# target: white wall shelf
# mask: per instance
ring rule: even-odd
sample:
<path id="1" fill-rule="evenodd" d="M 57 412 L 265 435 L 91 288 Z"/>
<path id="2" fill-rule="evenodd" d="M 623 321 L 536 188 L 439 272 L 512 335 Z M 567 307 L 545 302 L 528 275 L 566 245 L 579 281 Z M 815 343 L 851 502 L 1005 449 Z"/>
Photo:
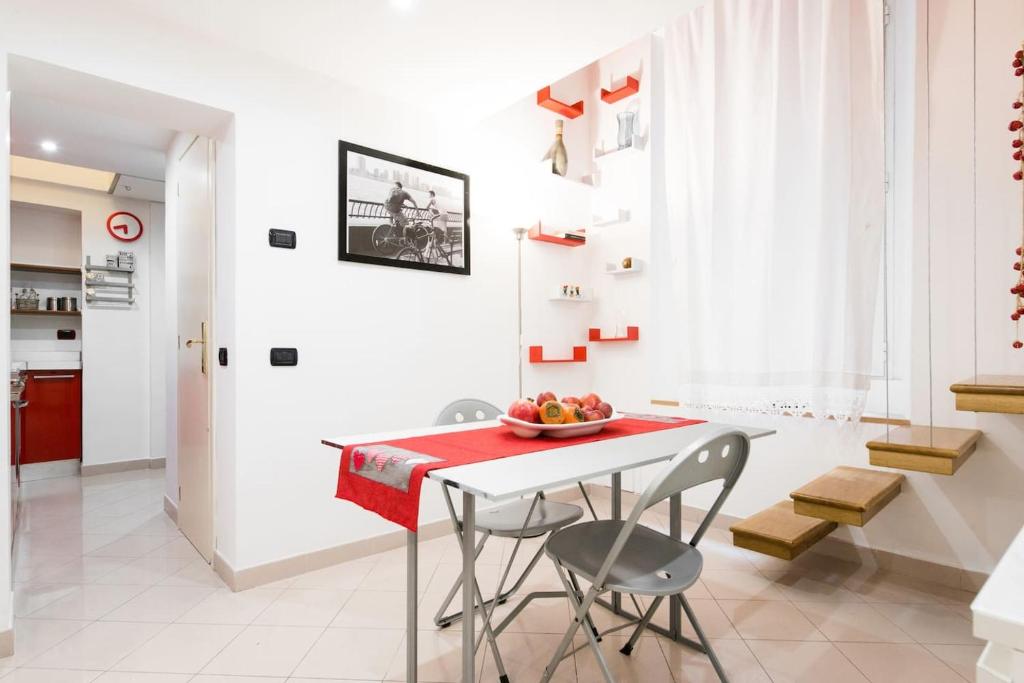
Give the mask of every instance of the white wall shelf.
<path id="1" fill-rule="evenodd" d="M 603 159 L 613 155 L 621 154 L 625 155 L 639 153 L 643 152 L 646 145 L 646 141 L 644 137 L 634 134 L 631 138 L 631 144 L 625 147 L 621 147 L 604 148 L 603 145 L 594 149 L 593 154 L 595 160 Z"/>
<path id="2" fill-rule="evenodd" d="M 632 264 L 630 268 L 623 268 L 621 263 L 605 263 L 605 273 L 609 275 L 629 275 L 638 273 L 643 271 L 644 263 L 640 259 L 633 257 L 632 260 Z"/>
<path id="3" fill-rule="evenodd" d="M 556 182 L 568 182 L 593 188 L 600 185 L 600 173 L 589 173 L 579 177 L 567 176 L 561 176 L 552 172 L 550 160 L 543 160 L 540 165 L 540 172 L 545 176 Z"/>
<path id="4" fill-rule="evenodd" d="M 593 223 L 594 227 L 599 227 L 615 225 L 628 222 L 631 214 L 629 210 L 619 208 L 615 216 L 593 216 Z"/>

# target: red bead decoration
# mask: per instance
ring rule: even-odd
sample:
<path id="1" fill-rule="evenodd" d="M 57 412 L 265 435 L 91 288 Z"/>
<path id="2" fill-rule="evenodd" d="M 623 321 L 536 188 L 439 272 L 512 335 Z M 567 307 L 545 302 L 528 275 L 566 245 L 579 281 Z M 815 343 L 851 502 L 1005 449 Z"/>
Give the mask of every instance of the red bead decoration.
<path id="1" fill-rule="evenodd" d="M 1020 171 L 1016 171 L 1013 175 L 1014 180 L 1021 181 L 1024 177 L 1024 172 Z"/>
<path id="2" fill-rule="evenodd" d="M 1015 253 L 1019 256 L 1024 255 L 1024 247 L 1018 247 L 1015 251 Z"/>
<path id="3" fill-rule="evenodd" d="M 1023 107 L 1024 105 L 1020 100 L 1013 102 L 1012 107 L 1014 109 L 1019 109 Z"/>
<path id="4" fill-rule="evenodd" d="M 1012 321 L 1018 321 L 1020 318 L 1020 314 L 1019 314 L 1015 312 L 1010 317 Z"/>
<path id="5" fill-rule="evenodd" d="M 1012 67 L 1017 68 L 1024 66 L 1024 61 L 1018 58 L 1019 59 L 1014 59 L 1011 65 Z"/>
<path id="6" fill-rule="evenodd" d="M 1013 269 L 1019 271 L 1021 270 L 1021 263 L 1019 262 L 1017 262 L 1013 264 Z"/>
<path id="7" fill-rule="evenodd" d="M 1022 140 L 1018 138 L 1012 141 L 1012 146 L 1015 148 L 1019 148 L 1023 146 L 1024 146 L 1024 140 Z"/>
<path id="8" fill-rule="evenodd" d="M 1014 132 L 1024 127 L 1024 122 L 1018 120 L 1014 120 L 1010 122 L 1008 127 L 1011 132 Z"/>
<path id="9" fill-rule="evenodd" d="M 1018 340 L 1013 343 L 1013 348 L 1016 349 L 1020 349 L 1024 346 L 1024 342 L 1022 342 Z"/>

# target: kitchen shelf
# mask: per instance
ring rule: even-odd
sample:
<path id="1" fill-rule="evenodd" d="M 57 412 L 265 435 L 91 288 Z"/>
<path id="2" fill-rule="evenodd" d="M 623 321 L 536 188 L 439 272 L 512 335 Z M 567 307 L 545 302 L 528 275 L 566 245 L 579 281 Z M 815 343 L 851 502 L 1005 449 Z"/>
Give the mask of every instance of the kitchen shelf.
<path id="1" fill-rule="evenodd" d="M 632 258 L 632 268 L 623 268 L 620 264 L 608 263 L 605 264 L 605 273 L 609 275 L 616 275 L 614 276 L 634 274 L 643 271 L 643 262 L 636 258 Z"/>
<path id="2" fill-rule="evenodd" d="M 546 86 L 537 92 L 537 104 L 542 107 L 554 112 L 569 119 L 575 119 L 584 114 L 584 103 L 582 100 L 570 105 L 555 99 L 551 97 L 551 86 Z"/>
<path id="3" fill-rule="evenodd" d="M 32 272 L 81 276 L 81 269 L 78 267 L 70 267 L 38 264 L 16 263 L 11 262 L 10 266 L 12 271 Z"/>
<path id="4" fill-rule="evenodd" d="M 586 240 L 576 240 L 549 234 L 542 232 L 541 225 L 540 222 L 529 229 L 527 239 L 570 247 L 577 247 L 586 245 Z"/>
<path id="5" fill-rule="evenodd" d="M 531 364 L 550 363 L 583 363 L 587 361 L 587 346 L 573 346 L 573 358 L 553 359 L 544 359 L 543 346 L 529 346 L 529 361 Z"/>
<path id="6" fill-rule="evenodd" d="M 24 309 L 20 310 L 16 309 L 11 309 L 11 315 L 16 316 L 68 316 L 81 317 L 81 311 L 54 311 L 42 309 L 37 309 L 33 310 L 29 309 Z"/>
<path id="7" fill-rule="evenodd" d="M 639 326 L 627 326 L 626 331 L 626 336 L 622 337 L 602 337 L 600 328 L 589 328 L 589 341 L 594 342 L 616 342 L 639 341 Z"/>
<path id="8" fill-rule="evenodd" d="M 643 152 L 646 142 L 642 136 L 634 134 L 631 138 L 631 145 L 624 147 L 616 147 L 608 149 L 601 147 L 594 147 L 593 156 L 595 160 L 603 159 L 612 155 L 630 153 L 639 153 Z"/>
<path id="9" fill-rule="evenodd" d="M 604 218 L 605 217 L 594 216 L 593 227 L 601 227 L 615 225 L 627 222 L 630 220 L 630 211 L 626 209 L 618 209 L 615 216 Z"/>
<path id="10" fill-rule="evenodd" d="M 639 90 L 639 79 L 632 76 L 627 76 L 625 84 L 619 88 L 610 91 L 603 88 L 601 90 L 601 100 L 606 103 L 611 104 L 636 94 Z"/>

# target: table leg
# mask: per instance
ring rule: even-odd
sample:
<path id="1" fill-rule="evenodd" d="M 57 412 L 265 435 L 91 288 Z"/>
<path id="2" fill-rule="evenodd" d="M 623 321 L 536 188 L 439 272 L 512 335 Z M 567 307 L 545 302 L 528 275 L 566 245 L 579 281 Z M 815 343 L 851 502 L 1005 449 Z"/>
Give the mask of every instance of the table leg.
<path id="1" fill-rule="evenodd" d="M 463 532 L 462 536 L 463 568 L 462 596 L 463 600 L 462 612 L 464 616 L 462 620 L 462 683 L 475 683 L 475 595 L 472 587 L 476 585 L 475 570 L 475 498 L 472 494 L 463 492 Z"/>
<path id="2" fill-rule="evenodd" d="M 417 656 L 418 634 L 417 630 L 418 622 L 417 608 L 418 594 L 418 555 L 417 532 L 407 531 L 407 634 L 406 638 L 407 660 L 406 682 L 411 683 L 417 682 Z"/>
<path id="3" fill-rule="evenodd" d="M 611 497 L 611 515 L 612 519 L 617 521 L 622 519 L 622 503 L 621 499 L 622 493 L 622 474 L 618 472 L 611 475 L 612 488 Z M 613 592 L 611 596 L 611 601 L 613 612 L 620 615 L 622 611 L 621 602 L 622 595 L 617 592 Z"/>
<path id="4" fill-rule="evenodd" d="M 681 514 L 681 495 L 678 493 L 670 497 L 669 504 L 670 530 L 670 536 L 676 540 L 681 540 L 682 533 Z M 681 612 L 679 600 L 669 600 L 669 631 L 674 641 L 679 638 L 681 631 Z"/>

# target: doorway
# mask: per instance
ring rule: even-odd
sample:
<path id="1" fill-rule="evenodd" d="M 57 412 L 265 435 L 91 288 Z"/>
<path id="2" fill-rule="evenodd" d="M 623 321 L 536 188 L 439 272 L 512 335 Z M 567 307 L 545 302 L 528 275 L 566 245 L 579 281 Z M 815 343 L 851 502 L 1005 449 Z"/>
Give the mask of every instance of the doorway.
<path id="1" fill-rule="evenodd" d="M 210 353 L 214 316 L 215 158 L 220 136 L 231 130 L 232 116 L 227 112 L 13 55 L 7 62 L 11 99 L 34 103 L 33 115 L 20 117 L 47 126 L 46 148 L 38 129 L 26 133 L 13 126 L 12 137 L 27 158 L 113 175 L 107 185 L 89 188 L 101 209 L 91 208 L 81 213 L 82 241 L 75 263 L 64 264 L 80 308 L 81 376 L 82 443 L 81 472 L 59 472 L 68 487 L 84 492 L 92 474 L 110 478 L 113 489 L 123 484 L 125 494 L 158 476 L 162 483 L 162 508 L 207 563 L 212 563 L 216 544 L 214 509 L 214 373 Z M 42 179 L 18 180 L 10 198 L 30 192 L 33 204 L 53 186 L 64 196 L 85 191 Z M 111 223 L 120 202 L 143 202 L 153 208 L 122 211 L 122 218 Z M 120 283 L 125 302 L 92 300 L 112 296 Z M 104 270 L 99 278 L 109 286 L 102 290 L 86 278 Z M 148 173 L 141 170 L 156 154 L 159 169 Z M 141 468 L 151 472 L 146 476 L 127 473 Z M 111 273 L 131 270 L 131 277 Z M 12 503 L 17 505 L 18 491 L 13 490 Z"/>

